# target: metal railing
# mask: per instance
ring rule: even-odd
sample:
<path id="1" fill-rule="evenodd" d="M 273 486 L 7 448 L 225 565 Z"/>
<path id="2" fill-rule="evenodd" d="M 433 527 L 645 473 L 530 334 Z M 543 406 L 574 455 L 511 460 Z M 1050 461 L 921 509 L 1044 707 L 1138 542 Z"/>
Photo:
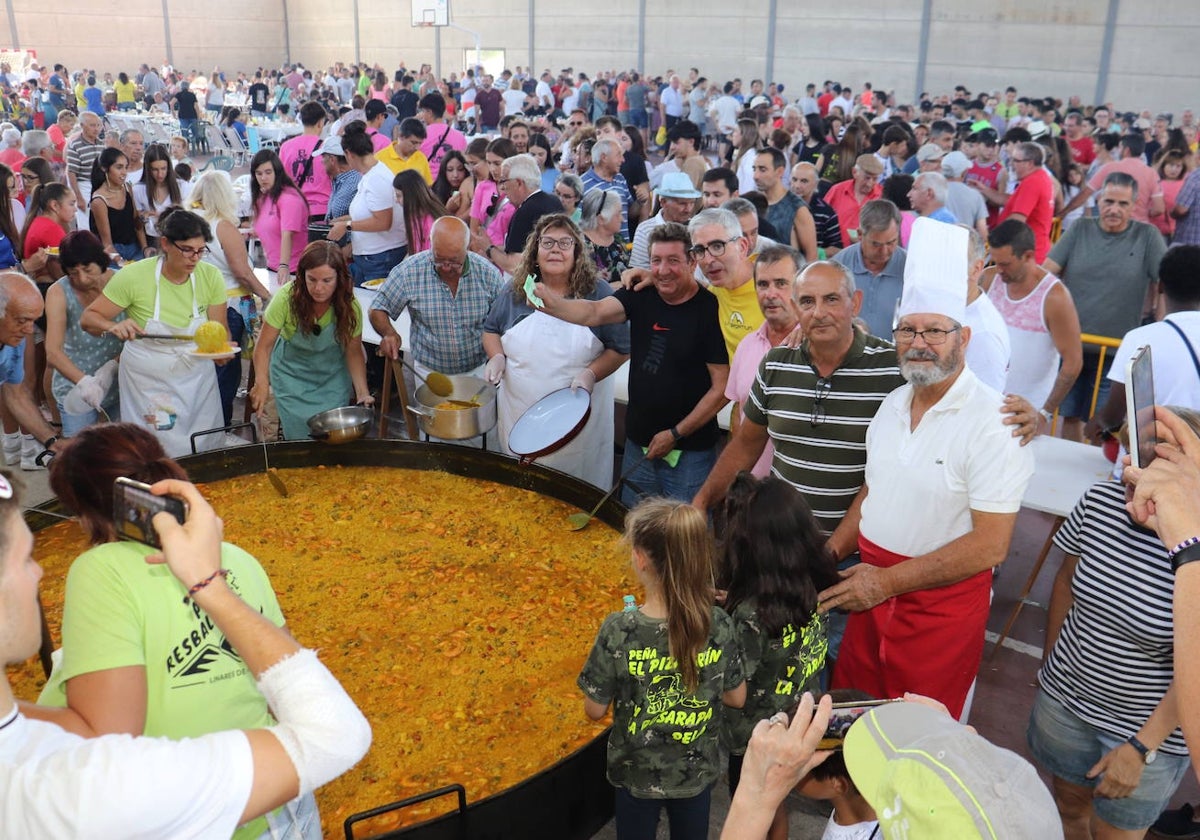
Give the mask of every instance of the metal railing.
<path id="1" fill-rule="evenodd" d="M 1088 417 L 1095 414 L 1100 389 L 1104 372 L 1104 363 L 1110 348 L 1114 351 L 1121 345 L 1121 339 L 1089 334 L 1081 334 L 1081 340 L 1084 346 L 1095 345 L 1099 347 L 1099 361 L 1095 377 L 1092 386 L 1092 392 L 1089 409 Z"/>

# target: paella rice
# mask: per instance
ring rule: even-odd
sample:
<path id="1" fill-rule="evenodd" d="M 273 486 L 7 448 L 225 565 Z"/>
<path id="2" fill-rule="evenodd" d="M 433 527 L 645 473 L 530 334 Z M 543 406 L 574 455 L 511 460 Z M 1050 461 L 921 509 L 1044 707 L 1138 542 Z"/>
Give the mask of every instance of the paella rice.
<path id="1" fill-rule="evenodd" d="M 261 473 L 212 483 L 201 489 L 225 520 L 227 539 L 257 556 L 269 574 L 293 634 L 319 654 L 373 723 L 374 743 L 362 763 L 317 792 L 325 836 L 338 836 L 347 815 L 455 782 L 463 783 L 472 801 L 501 791 L 542 770 L 597 737 L 608 723 L 586 721 L 575 681 L 601 620 L 636 586 L 614 531 L 598 522 L 584 532 L 567 531 L 566 518 L 575 508 L 548 497 L 500 484 L 428 471 L 380 468 L 311 468 L 282 470 L 292 496 L 279 499 Z M 87 547 L 77 526 L 64 523 L 38 532 L 35 556 L 46 569 L 41 593 L 53 637 L 58 638 L 65 575 L 71 561 Z M 9 670 L 17 697 L 35 699 L 43 681 L 36 659 Z M 375 832 L 427 818 L 447 807 L 437 802 L 377 819 L 362 828 Z"/>

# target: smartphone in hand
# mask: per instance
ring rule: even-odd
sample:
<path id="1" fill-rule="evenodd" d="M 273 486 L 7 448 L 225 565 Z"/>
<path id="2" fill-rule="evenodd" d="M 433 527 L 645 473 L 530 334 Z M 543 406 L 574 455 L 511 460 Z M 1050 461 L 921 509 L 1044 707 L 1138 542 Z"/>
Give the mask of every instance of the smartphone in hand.
<path id="1" fill-rule="evenodd" d="M 162 545 L 152 521 L 157 512 L 165 512 L 171 515 L 182 525 L 186 517 L 186 506 L 181 499 L 170 496 L 160 496 L 152 493 L 149 485 L 124 477 L 118 477 L 113 484 L 113 519 L 119 536 L 161 549 Z"/>
<path id="2" fill-rule="evenodd" d="M 1155 447 L 1158 442 L 1155 420 L 1155 394 L 1153 378 L 1151 349 L 1148 345 L 1139 349 L 1133 358 L 1129 360 L 1126 374 L 1126 419 L 1130 441 L 1129 449 L 1133 466 L 1145 469 L 1155 459 Z"/>

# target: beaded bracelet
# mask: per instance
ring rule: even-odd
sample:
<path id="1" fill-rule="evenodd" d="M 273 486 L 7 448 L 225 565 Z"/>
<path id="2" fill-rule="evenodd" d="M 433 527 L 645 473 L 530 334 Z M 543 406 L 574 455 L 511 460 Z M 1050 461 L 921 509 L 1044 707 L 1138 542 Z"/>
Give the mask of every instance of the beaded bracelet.
<path id="1" fill-rule="evenodd" d="M 1200 536 L 1192 536 L 1180 542 L 1172 549 L 1168 553 L 1168 559 L 1172 558 L 1181 551 L 1190 546 L 1200 543 Z"/>
<path id="2" fill-rule="evenodd" d="M 1177 572 L 1182 565 L 1200 560 L 1200 542 L 1193 541 L 1187 546 L 1172 553 L 1170 559 L 1173 572 Z"/>
<path id="3" fill-rule="evenodd" d="M 223 568 L 217 570 L 209 576 L 188 588 L 188 594 L 193 595 L 206 587 L 218 577 L 226 578 L 230 571 Z"/>

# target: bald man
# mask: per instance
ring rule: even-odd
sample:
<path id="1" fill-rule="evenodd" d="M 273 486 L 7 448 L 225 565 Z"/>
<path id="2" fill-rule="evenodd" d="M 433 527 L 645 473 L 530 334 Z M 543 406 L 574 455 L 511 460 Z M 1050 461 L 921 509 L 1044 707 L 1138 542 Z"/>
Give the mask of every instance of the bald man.
<path id="1" fill-rule="evenodd" d="M 17 421 L 26 436 L 33 435 L 39 454 L 45 450 L 57 450 L 60 445 L 54 431 L 43 418 L 33 399 L 31 391 L 24 386 L 24 359 L 28 338 L 33 335 L 35 322 L 43 313 L 44 306 L 42 297 L 33 281 L 17 271 L 0 272 L 0 348 L 0 394 L 8 411 Z M 31 463 L 28 468 L 37 468 Z"/>
<path id="2" fill-rule="evenodd" d="M 446 216 L 436 220 L 432 228 L 430 250 L 415 254 L 393 268 L 371 305 L 369 316 L 372 325 L 382 337 L 379 349 L 381 355 L 396 359 L 401 348 L 401 338 L 392 322 L 407 308 L 412 322 L 410 359 L 421 376 L 432 370 L 451 375 L 481 372 L 486 360 L 482 345 L 483 323 L 492 303 L 505 287 L 501 272 L 485 258 L 469 251 L 470 233 L 466 224 L 456 217 Z"/>
<path id="3" fill-rule="evenodd" d="M 806 162 L 796 163 L 791 172 L 790 185 L 791 191 L 800 198 L 810 210 L 815 224 L 818 248 L 825 250 L 822 259 L 835 255 L 842 246 L 840 226 L 836 212 L 817 193 L 819 182 L 819 175 L 814 165 Z"/>

